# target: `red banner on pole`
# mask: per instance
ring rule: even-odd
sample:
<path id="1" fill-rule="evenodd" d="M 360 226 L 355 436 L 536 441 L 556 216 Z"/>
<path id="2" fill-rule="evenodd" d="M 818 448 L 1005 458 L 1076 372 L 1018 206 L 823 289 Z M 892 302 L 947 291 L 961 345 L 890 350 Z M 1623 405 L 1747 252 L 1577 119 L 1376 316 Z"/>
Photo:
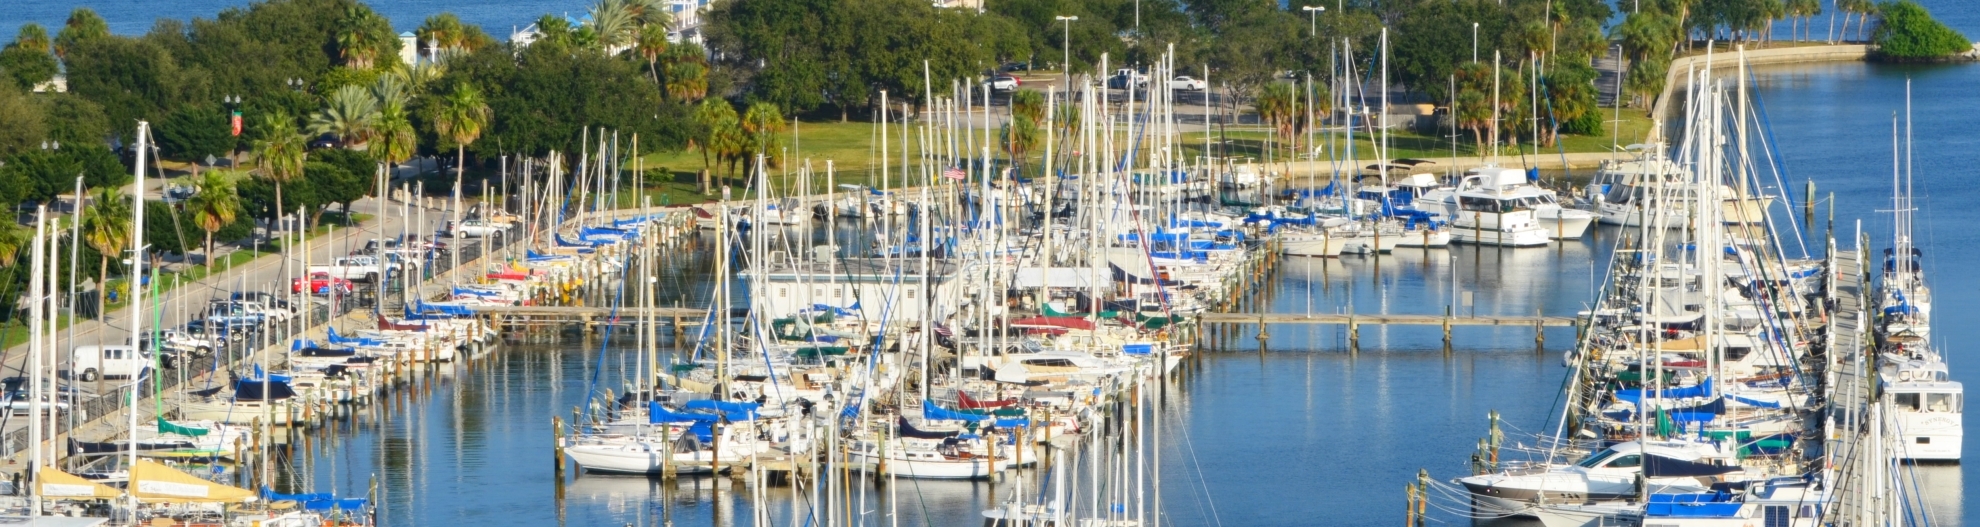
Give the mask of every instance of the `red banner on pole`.
<path id="1" fill-rule="evenodd" d="M 241 135 L 243 129 L 242 114 L 238 111 L 232 112 L 230 117 L 231 131 L 232 135 L 237 137 Z"/>

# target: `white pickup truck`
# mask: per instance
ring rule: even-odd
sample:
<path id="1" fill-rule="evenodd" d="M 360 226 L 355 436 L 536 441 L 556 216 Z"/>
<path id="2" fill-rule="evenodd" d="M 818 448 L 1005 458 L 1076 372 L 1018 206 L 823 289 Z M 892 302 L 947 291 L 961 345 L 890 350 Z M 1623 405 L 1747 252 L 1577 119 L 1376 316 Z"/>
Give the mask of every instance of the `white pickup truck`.
<path id="1" fill-rule="evenodd" d="M 334 259 L 330 265 L 311 265 L 307 270 L 312 277 L 318 273 L 325 273 L 333 277 L 355 282 L 378 283 L 381 277 L 388 277 L 399 269 L 398 264 L 382 260 L 373 256 L 356 255 Z"/>

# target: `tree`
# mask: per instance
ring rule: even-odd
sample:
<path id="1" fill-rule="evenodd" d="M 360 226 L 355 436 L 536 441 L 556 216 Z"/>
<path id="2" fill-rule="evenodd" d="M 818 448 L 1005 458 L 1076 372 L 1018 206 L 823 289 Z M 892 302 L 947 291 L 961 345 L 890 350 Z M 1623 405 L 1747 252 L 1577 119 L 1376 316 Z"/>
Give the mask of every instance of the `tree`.
<path id="1" fill-rule="evenodd" d="M 351 169 L 368 171 L 374 166 L 372 161 L 357 153 L 346 151 L 333 151 L 347 154 L 342 156 L 319 155 L 318 158 L 328 158 L 327 162 L 313 161 L 305 164 L 304 178 L 316 193 L 315 198 L 325 205 L 338 204 L 348 220 L 351 203 L 363 198 L 369 189 L 371 178 L 368 172 L 357 172 Z M 311 220 L 312 226 L 324 211 L 324 207 L 318 207 Z"/>
<path id="2" fill-rule="evenodd" d="M 201 174 L 195 184 L 197 192 L 186 204 L 186 209 L 193 214 L 195 224 L 206 233 L 204 245 L 204 262 L 210 270 L 213 263 L 213 238 L 215 233 L 235 222 L 241 205 L 234 181 L 238 175 L 218 170 L 208 170 Z"/>
<path id="3" fill-rule="evenodd" d="M 714 161 L 726 165 L 747 150 L 747 142 L 740 126 L 740 120 L 734 108 L 728 101 L 717 98 L 704 99 L 697 107 L 693 115 L 697 135 L 695 141 L 704 158 L 704 169 L 708 168 L 711 154 L 714 156 Z"/>
<path id="4" fill-rule="evenodd" d="M 64 57 L 78 45 L 107 38 L 111 36 L 107 23 L 102 17 L 88 7 L 78 7 L 72 11 L 55 40 L 55 52 Z"/>
<path id="5" fill-rule="evenodd" d="M 374 126 L 374 141 L 369 150 L 378 161 L 392 167 L 411 159 L 416 154 L 418 137 L 406 111 L 396 106 L 391 106 L 380 112 Z"/>
<path id="6" fill-rule="evenodd" d="M 232 150 L 236 142 L 230 131 L 229 117 L 224 110 L 216 106 L 198 105 L 184 105 L 168 115 L 153 128 L 161 154 L 174 158 L 197 161 L 207 156 L 224 156 Z"/>
<path id="7" fill-rule="evenodd" d="M 663 61 L 665 93 L 676 100 L 690 103 L 701 100 L 705 96 L 708 89 L 706 52 L 698 45 L 691 43 L 683 43 L 669 46 L 664 52 Z"/>
<path id="8" fill-rule="evenodd" d="M 103 108 L 90 100 L 73 94 L 65 93 L 37 95 L 42 114 L 46 117 L 46 139 L 68 145 L 95 144 L 106 144 L 112 135 L 110 124 Z M 0 154 L 5 154 L 5 148 L 0 146 Z M 0 124 L 0 129 L 6 129 L 5 124 Z"/>
<path id="9" fill-rule="evenodd" d="M 1482 156 L 1486 151 L 1486 142 L 1483 130 L 1491 124 L 1492 112 L 1489 97 L 1479 90 L 1468 88 L 1460 88 L 1456 98 L 1455 126 L 1472 130 L 1474 136 L 1475 152 Z"/>
<path id="10" fill-rule="evenodd" d="M 1902 61 L 1935 60 L 1971 50 L 1973 44 L 1957 31 L 1934 19 L 1925 8 L 1912 0 L 1900 0 L 1879 4 L 1878 10 L 1883 22 L 1872 35 L 1879 56 L 1889 60 Z"/>
<path id="11" fill-rule="evenodd" d="M 0 49 L 0 71 L 4 72 L 8 80 L 23 89 L 32 89 L 36 86 L 53 78 L 58 71 L 58 65 L 54 57 L 46 51 L 38 51 L 15 43 L 9 45 L 4 49 Z"/>
<path id="12" fill-rule="evenodd" d="M 615 54 L 618 50 L 628 46 L 634 39 L 639 27 L 628 10 L 625 0 L 600 0 L 589 9 L 590 22 L 585 26 L 592 30 L 596 45 L 609 56 Z"/>
<path id="13" fill-rule="evenodd" d="M 100 285 L 107 282 L 110 256 L 122 254 L 131 244 L 134 216 L 130 198 L 115 188 L 101 188 L 93 198 L 93 202 L 83 212 L 81 229 L 84 243 L 99 253 L 98 306 L 106 306 L 105 297 L 107 288 Z M 98 309 L 99 316 L 106 315 L 108 310 Z"/>
<path id="14" fill-rule="evenodd" d="M 649 73 L 657 86 L 661 83 L 658 66 L 659 58 L 665 54 L 669 43 L 666 26 L 662 25 L 649 25 L 640 27 L 633 49 L 647 62 Z"/>
<path id="15" fill-rule="evenodd" d="M 1555 126 L 1543 125 L 1543 129 L 1555 129 L 1546 136 L 1550 142 L 1557 139 L 1556 135 L 1560 132 L 1582 135 L 1596 135 L 1602 132 L 1602 122 L 1598 110 L 1594 83 L 1599 73 L 1585 61 L 1561 61 L 1547 72 L 1544 82 L 1547 107 Z"/>
<path id="16" fill-rule="evenodd" d="M 29 22 L 22 25 L 18 31 L 14 41 L 8 47 L 17 47 L 37 52 L 48 53 L 53 51 L 52 42 L 44 27 L 37 23 Z"/>
<path id="17" fill-rule="evenodd" d="M 344 86 L 331 94 L 326 100 L 324 108 L 311 116 L 308 128 L 310 133 L 334 135 L 344 142 L 347 148 L 358 149 L 363 147 L 368 138 L 379 112 L 377 99 L 370 91 L 358 86 Z"/>
<path id="18" fill-rule="evenodd" d="M 285 184 L 302 178 L 306 157 L 307 137 L 298 131 L 293 118 L 285 113 L 271 113 L 263 115 L 264 138 L 255 143 L 255 152 L 260 164 L 260 176 L 273 184 L 276 218 L 286 215 L 283 205 L 283 188 Z"/>
<path id="19" fill-rule="evenodd" d="M 774 103 L 758 102 L 750 105 L 743 115 L 740 125 L 747 138 L 750 166 L 755 167 L 754 158 L 760 155 L 768 159 L 769 163 L 773 165 L 779 162 L 776 146 L 778 145 L 776 134 L 783 132 L 786 126 L 781 110 Z"/>
<path id="20" fill-rule="evenodd" d="M 46 132 L 43 110 L 39 106 L 17 87 L 0 84 L 0 158 L 37 147 L 37 143 L 45 140 Z"/>
<path id="21" fill-rule="evenodd" d="M 1035 90 L 1024 89 L 1013 92 L 1010 97 L 1009 106 L 1013 116 L 1029 118 L 1034 124 L 1042 121 L 1044 117 L 1046 102 L 1043 94 Z"/>
<path id="22" fill-rule="evenodd" d="M 379 58 L 395 56 L 398 51 L 399 41 L 385 18 L 362 4 L 354 4 L 347 7 L 344 16 L 337 24 L 335 40 L 339 55 L 346 65 L 356 69 L 365 70 L 373 68 Z"/>
<path id="23" fill-rule="evenodd" d="M 1301 104 L 1291 84 L 1282 82 L 1272 82 L 1262 87 L 1254 98 L 1253 106 L 1258 115 L 1269 124 L 1278 136 L 1278 141 L 1283 145 L 1290 145 L 1295 137 L 1294 128 L 1296 123 L 1295 119 L 1301 112 Z"/>
<path id="24" fill-rule="evenodd" d="M 465 173 L 465 149 L 480 137 L 492 118 L 492 114 L 481 93 L 473 84 L 460 83 L 436 105 L 432 119 L 436 130 L 444 139 L 456 146 L 458 151 L 457 172 L 457 186 Z"/>
<path id="25" fill-rule="evenodd" d="M 478 27 L 463 23 L 457 16 L 449 12 L 444 12 L 427 17 L 415 32 L 417 43 L 422 54 L 436 61 L 444 60 L 456 54 L 476 50 L 492 44 L 493 40 Z"/>
<path id="26" fill-rule="evenodd" d="M 1042 131 L 1037 120 L 1028 115 L 1020 114 L 1012 117 L 1012 119 L 1001 128 L 1000 134 L 1005 152 L 1010 156 L 1012 165 L 1019 168 L 1021 172 L 1026 164 L 1028 153 L 1036 148 L 1041 139 Z"/>

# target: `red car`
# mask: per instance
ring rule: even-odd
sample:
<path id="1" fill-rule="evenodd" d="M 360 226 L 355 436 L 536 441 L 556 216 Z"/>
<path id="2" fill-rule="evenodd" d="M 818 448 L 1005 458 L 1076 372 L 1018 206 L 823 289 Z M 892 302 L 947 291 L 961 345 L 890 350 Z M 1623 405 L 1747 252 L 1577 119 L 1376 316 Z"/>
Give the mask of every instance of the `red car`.
<path id="1" fill-rule="evenodd" d="M 354 289 L 351 281 L 340 278 L 334 278 L 327 273 L 314 273 L 309 277 L 307 286 L 310 294 L 322 296 L 330 295 L 333 286 L 338 294 L 350 294 Z M 303 293 L 305 285 L 304 279 L 299 278 L 292 280 L 292 293 Z"/>

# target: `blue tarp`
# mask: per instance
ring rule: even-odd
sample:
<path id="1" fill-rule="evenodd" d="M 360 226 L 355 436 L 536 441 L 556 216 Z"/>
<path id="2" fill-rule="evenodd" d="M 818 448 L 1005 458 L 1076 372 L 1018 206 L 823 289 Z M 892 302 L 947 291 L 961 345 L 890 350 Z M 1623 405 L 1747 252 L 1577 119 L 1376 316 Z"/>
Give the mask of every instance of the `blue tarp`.
<path id="1" fill-rule="evenodd" d="M 990 416 L 964 413 L 942 408 L 931 400 L 924 400 L 923 404 L 924 418 L 930 420 L 940 420 L 987 421 L 992 419 Z"/>
<path id="2" fill-rule="evenodd" d="M 324 493 L 290 494 L 275 493 L 268 487 L 264 486 L 261 490 L 261 494 L 264 499 L 271 502 L 278 501 L 294 501 L 300 503 L 304 510 L 315 511 L 341 510 L 350 511 L 364 510 L 369 506 L 368 500 L 361 498 L 349 498 L 339 499 L 334 494 Z"/>
<path id="3" fill-rule="evenodd" d="M 1647 391 L 1640 389 L 1617 390 L 1614 395 L 1617 399 L 1635 404 L 1641 405 L 1643 400 L 1647 398 L 1655 398 L 1674 399 L 1704 397 L 1712 392 L 1712 379 L 1708 377 L 1700 384 L 1688 387 L 1676 388 L 1663 390 L 1659 393 L 1648 393 L 1649 397 L 1645 397 Z"/>
<path id="4" fill-rule="evenodd" d="M 721 401 L 705 399 L 688 401 L 682 406 L 690 410 L 712 410 L 726 412 L 738 412 L 755 413 L 761 406 L 757 403 L 749 402 Z"/>

